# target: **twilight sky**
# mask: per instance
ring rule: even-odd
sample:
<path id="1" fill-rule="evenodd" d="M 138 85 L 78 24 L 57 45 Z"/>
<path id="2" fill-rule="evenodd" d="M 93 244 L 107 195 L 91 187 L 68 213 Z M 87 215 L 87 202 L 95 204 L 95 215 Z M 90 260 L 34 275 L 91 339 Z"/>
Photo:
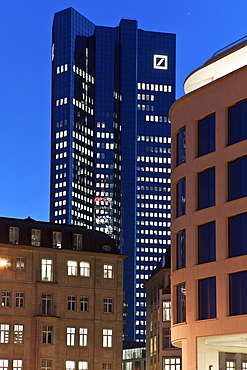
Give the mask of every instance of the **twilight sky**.
<path id="1" fill-rule="evenodd" d="M 138 20 L 139 29 L 172 33 L 177 34 L 177 98 L 183 95 L 183 83 L 186 76 L 212 56 L 213 53 L 247 34 L 246 18 L 247 10 L 247 2 L 243 0 L 209 0 L 205 1 L 195 0 L 152 0 L 98 0 L 82 1 L 70 0 L 0 0 L 0 80 L 1 84 L 0 97 L 0 216 L 19 218 L 31 217 L 37 220 L 49 221 L 50 132 L 51 60 L 51 30 L 54 13 L 71 6 L 97 25 L 117 27 L 121 18 L 133 18 Z"/>

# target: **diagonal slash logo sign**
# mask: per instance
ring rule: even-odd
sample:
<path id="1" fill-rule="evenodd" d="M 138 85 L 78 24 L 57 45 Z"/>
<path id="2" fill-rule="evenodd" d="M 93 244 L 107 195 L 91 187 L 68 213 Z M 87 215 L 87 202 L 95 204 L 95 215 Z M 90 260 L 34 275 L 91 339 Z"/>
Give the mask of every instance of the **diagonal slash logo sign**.
<path id="1" fill-rule="evenodd" d="M 167 70 L 168 68 L 168 56 L 162 55 L 156 55 L 155 53 L 153 60 L 153 68 L 156 69 L 162 69 Z"/>

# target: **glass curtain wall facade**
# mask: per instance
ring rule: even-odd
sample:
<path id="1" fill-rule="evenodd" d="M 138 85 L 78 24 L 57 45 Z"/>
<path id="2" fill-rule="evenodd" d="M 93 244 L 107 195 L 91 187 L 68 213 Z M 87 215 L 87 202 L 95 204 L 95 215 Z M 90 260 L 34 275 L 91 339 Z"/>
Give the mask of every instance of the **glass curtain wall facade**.
<path id="1" fill-rule="evenodd" d="M 55 14 L 53 26 L 52 55 L 52 116 L 50 218 L 52 222 L 72 224 L 96 229 L 111 235 L 118 244 L 124 254 L 128 255 L 124 268 L 125 312 L 125 337 L 129 340 L 145 341 L 145 293 L 143 285 L 148 278 L 170 241 L 169 229 L 170 223 L 170 124 L 168 120 L 168 111 L 175 98 L 175 35 L 140 30 L 135 20 L 122 19 L 117 28 L 96 26 L 71 7 Z"/>

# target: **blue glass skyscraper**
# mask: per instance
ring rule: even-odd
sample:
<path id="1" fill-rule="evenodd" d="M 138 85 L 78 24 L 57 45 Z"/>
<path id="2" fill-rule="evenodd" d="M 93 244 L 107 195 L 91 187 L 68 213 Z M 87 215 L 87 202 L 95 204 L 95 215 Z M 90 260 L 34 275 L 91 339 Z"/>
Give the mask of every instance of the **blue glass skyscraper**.
<path id="1" fill-rule="evenodd" d="M 52 49 L 52 119 L 50 217 L 52 222 L 79 225 L 100 230 L 111 235 L 122 249 L 122 253 L 129 256 L 125 261 L 124 274 L 125 306 L 124 311 L 126 315 L 125 338 L 129 340 L 145 341 L 145 293 L 143 286 L 170 241 L 169 233 L 170 219 L 170 124 L 168 120 L 168 111 L 175 98 L 175 35 L 139 30 L 136 20 L 122 19 L 117 28 L 96 26 L 71 7 L 55 14 L 53 26 Z"/>

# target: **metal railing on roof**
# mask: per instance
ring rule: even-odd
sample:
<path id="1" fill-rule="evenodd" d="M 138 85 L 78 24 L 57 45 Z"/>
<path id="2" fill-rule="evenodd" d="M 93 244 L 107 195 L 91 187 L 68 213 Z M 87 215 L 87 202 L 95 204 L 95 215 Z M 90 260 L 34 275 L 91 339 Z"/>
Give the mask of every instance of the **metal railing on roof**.
<path id="1" fill-rule="evenodd" d="M 243 37 L 224 47 L 215 52 L 212 56 L 213 57 L 219 54 L 235 45 L 236 45 L 241 42 L 247 39 L 247 35 Z"/>

